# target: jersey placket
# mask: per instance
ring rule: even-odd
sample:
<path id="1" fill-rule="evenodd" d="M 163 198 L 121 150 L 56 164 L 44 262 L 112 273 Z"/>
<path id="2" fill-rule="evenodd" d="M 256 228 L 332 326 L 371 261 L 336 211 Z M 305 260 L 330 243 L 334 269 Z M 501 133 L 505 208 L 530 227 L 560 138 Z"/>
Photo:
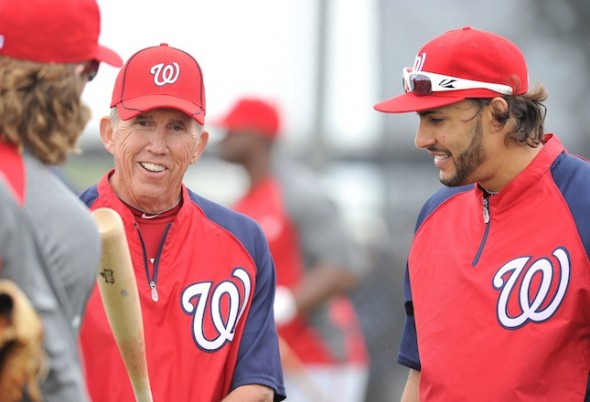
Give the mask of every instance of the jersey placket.
<path id="1" fill-rule="evenodd" d="M 149 284 L 151 292 L 151 297 L 154 302 L 157 302 L 159 299 L 157 288 L 157 281 L 159 264 L 160 258 L 167 235 L 169 230 L 171 226 L 171 222 L 167 224 L 161 239 L 157 254 L 153 263 L 154 266 L 153 271 L 151 276 L 150 274 L 149 263 L 149 259 L 143 238 L 140 231 L 139 227 L 136 222 L 135 226 L 142 246 L 144 265 L 146 275 L 147 283 Z"/>

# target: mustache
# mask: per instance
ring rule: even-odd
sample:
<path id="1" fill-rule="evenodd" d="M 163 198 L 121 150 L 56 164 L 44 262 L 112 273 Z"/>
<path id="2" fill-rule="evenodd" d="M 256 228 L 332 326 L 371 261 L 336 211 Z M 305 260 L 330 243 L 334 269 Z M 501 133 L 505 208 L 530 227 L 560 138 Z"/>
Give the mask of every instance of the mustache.
<path id="1" fill-rule="evenodd" d="M 426 148 L 428 152 L 435 153 L 442 153 L 449 154 L 450 156 L 451 152 L 448 149 L 442 148 L 435 146 L 431 146 Z"/>

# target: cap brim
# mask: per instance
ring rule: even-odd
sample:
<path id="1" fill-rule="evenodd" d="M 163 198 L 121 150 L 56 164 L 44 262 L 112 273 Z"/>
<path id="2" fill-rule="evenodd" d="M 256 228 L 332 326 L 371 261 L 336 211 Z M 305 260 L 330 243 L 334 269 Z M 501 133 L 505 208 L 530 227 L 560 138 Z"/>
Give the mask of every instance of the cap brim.
<path id="1" fill-rule="evenodd" d="M 429 110 L 459 102 L 467 98 L 464 96 L 436 96 L 432 95 L 428 96 L 418 96 L 411 92 L 385 100 L 374 105 L 374 109 L 381 112 L 390 113 L 397 113 L 416 112 Z"/>
<path id="2" fill-rule="evenodd" d="M 98 45 L 96 50 L 95 57 L 96 61 L 104 62 L 111 65 L 115 67 L 120 67 L 123 65 L 123 61 L 121 57 L 117 53 L 110 49 L 102 45 Z"/>
<path id="3" fill-rule="evenodd" d="M 116 105 L 120 117 L 124 120 L 128 120 L 144 112 L 155 109 L 175 109 L 184 113 L 195 120 L 202 125 L 204 125 L 205 115 L 201 107 L 189 101 L 166 95 L 148 95 L 121 102 Z"/>

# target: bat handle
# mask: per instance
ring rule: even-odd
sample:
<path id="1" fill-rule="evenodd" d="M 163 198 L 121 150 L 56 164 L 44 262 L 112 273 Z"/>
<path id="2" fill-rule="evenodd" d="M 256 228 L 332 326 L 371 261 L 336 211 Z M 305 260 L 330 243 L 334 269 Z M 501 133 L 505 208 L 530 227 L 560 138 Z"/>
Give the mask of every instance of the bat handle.
<path id="1" fill-rule="evenodd" d="M 153 402 L 153 398 L 151 393 L 149 381 L 141 381 L 141 384 L 133 384 L 134 392 L 136 399 L 137 402 Z"/>

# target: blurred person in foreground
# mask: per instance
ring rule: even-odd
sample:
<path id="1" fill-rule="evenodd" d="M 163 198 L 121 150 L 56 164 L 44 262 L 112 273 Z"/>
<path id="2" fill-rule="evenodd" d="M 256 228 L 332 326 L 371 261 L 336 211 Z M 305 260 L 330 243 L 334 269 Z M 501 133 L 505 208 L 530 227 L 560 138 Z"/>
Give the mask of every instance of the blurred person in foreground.
<path id="1" fill-rule="evenodd" d="M 252 217 L 260 223 L 267 237 L 277 272 L 277 293 L 274 304 L 276 322 L 280 338 L 286 387 L 290 401 L 321 401 L 356 402 L 363 401 L 368 377 L 368 360 L 363 335 L 354 309 L 346 294 L 357 286 L 367 267 L 367 259 L 347 231 L 335 205 L 323 192 L 321 185 L 311 172 L 293 161 L 275 157 L 274 146 L 280 138 L 280 114 L 275 104 L 263 99 L 248 97 L 237 100 L 227 113 L 212 124 L 224 129 L 226 134 L 219 146 L 219 153 L 222 159 L 243 166 L 250 180 L 248 192 L 233 206 L 236 210 Z"/>
<path id="2" fill-rule="evenodd" d="M 405 287 L 406 322 L 397 361 L 411 368 L 402 401 L 588 401 L 587 387 L 590 364 L 590 215 L 590 163 L 567 152 L 555 134 L 544 134 L 546 89 L 541 85 L 530 88 L 527 66 L 521 50 L 509 40 L 493 33 L 467 27 L 446 32 L 426 43 L 417 54 L 413 67 L 403 69 L 404 94 L 376 104 L 374 109 L 388 113 L 418 112 L 419 124 L 415 139 L 416 146 L 432 154 L 443 187 L 428 200 L 420 212 L 408 260 Z"/>
<path id="3" fill-rule="evenodd" d="M 45 277 L 39 274 L 43 272 L 42 259 L 38 252 L 33 235 L 33 231 L 22 210 L 22 198 L 15 192 L 16 188 L 3 177 L 0 181 L 0 359 L 0 399 L 4 402 L 17 402 L 23 400 L 41 402 L 42 398 L 40 384 L 45 375 L 47 367 L 47 355 L 43 348 L 43 326 L 38 311 L 41 307 L 49 307 L 42 318 L 55 321 L 62 313 L 57 307 L 51 308 L 51 302 L 44 305 L 38 302 L 39 298 L 32 295 L 37 307 L 32 307 L 31 300 L 21 289 L 25 287 L 28 293 L 36 292 L 50 294 L 51 290 Z"/>
<path id="4" fill-rule="evenodd" d="M 13 269 L 2 268 L 0 276 L 13 279 L 29 298 L 43 320 L 44 332 L 44 347 L 49 359 L 48 373 L 40 387 L 45 401 L 62 401 L 82 402 L 88 400 L 81 367 L 77 340 L 81 319 L 95 279 L 100 257 L 100 239 L 95 223 L 85 205 L 54 174 L 53 168 L 65 161 L 70 151 L 76 150 L 76 143 L 90 117 L 90 110 L 80 99 L 86 84 L 96 75 L 100 61 L 119 67 L 123 62 L 115 52 L 98 44 L 100 29 L 100 13 L 96 0 L 0 0 L 0 172 L 22 206 L 26 221 L 30 222 L 39 260 L 39 269 L 30 269 L 25 266 L 12 265 Z"/>
<path id="5" fill-rule="evenodd" d="M 112 208 L 122 216 L 137 281 L 143 318 L 147 363 L 154 401 L 175 401 L 208 402 L 214 401 L 267 402 L 285 399 L 277 335 L 273 319 L 273 305 L 275 277 L 274 265 L 262 230 L 253 220 L 205 199 L 188 189 L 182 182 L 188 167 L 198 161 L 207 144 L 209 135 L 205 128 L 205 90 L 201 68 L 193 57 L 180 49 L 162 44 L 143 49 L 131 56 L 118 74 L 113 91 L 110 117 L 101 118 L 100 133 L 104 146 L 114 157 L 114 167 L 99 182 L 82 193 L 81 197 L 92 210 L 102 207 Z M 86 363 L 89 390 L 94 402 L 134 400 L 133 391 L 103 308 L 99 291 L 94 289 L 82 327 L 81 341 Z"/>

